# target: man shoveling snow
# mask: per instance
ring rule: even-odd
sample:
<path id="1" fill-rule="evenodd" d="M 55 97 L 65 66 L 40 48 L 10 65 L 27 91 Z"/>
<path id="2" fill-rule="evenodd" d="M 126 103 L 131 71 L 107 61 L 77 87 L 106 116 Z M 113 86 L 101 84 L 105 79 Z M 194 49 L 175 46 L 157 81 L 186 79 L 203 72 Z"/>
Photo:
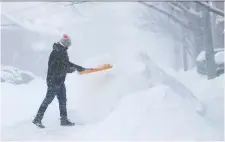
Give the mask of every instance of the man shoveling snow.
<path id="1" fill-rule="evenodd" d="M 59 103 L 59 108 L 61 120 L 61 125 L 64 126 L 73 126 L 76 124 L 71 122 L 70 122 L 67 117 L 67 109 L 66 104 L 67 100 L 66 95 L 66 88 L 64 83 L 66 76 L 67 73 L 72 73 L 77 70 L 79 72 L 86 71 L 84 70 L 86 69 L 81 66 L 74 64 L 69 61 L 69 59 L 67 51 L 68 48 L 71 44 L 71 39 L 66 35 L 64 35 L 62 39 L 57 43 L 53 43 L 53 50 L 50 55 L 48 63 L 47 84 L 48 87 L 46 96 L 40 106 L 36 116 L 32 122 L 36 125 L 41 128 L 45 128 L 41 121 L 42 121 L 45 112 L 48 106 L 53 100 L 56 95 Z"/>

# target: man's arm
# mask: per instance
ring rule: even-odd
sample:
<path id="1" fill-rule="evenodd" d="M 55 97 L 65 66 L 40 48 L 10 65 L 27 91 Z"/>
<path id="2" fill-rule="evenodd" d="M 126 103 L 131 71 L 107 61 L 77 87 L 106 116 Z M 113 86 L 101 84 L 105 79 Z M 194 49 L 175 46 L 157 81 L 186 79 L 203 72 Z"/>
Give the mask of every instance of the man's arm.
<path id="1" fill-rule="evenodd" d="M 61 54 L 61 62 L 66 68 L 66 72 L 68 73 L 72 73 L 77 70 L 78 71 L 80 72 L 85 70 L 85 68 L 83 68 L 83 67 L 73 63 L 69 61 L 69 58 L 67 52 L 63 52 L 65 53 Z"/>
<path id="2" fill-rule="evenodd" d="M 80 72 L 85 70 L 85 68 L 83 68 L 83 67 L 73 63 L 69 61 L 68 60 L 69 66 L 70 68 L 74 68 L 76 70 Z"/>

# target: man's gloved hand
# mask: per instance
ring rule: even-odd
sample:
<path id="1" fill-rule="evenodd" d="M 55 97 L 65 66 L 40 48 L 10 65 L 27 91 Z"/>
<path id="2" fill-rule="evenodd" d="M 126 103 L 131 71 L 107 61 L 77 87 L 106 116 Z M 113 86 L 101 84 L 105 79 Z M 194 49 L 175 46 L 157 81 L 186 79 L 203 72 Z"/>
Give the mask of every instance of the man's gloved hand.
<path id="1" fill-rule="evenodd" d="M 79 72 L 81 72 L 87 70 L 93 70 L 93 68 L 85 68 L 81 66 L 72 66 L 74 67 L 70 67 L 68 72 L 71 73 L 77 70 Z"/>
<path id="2" fill-rule="evenodd" d="M 85 71 L 84 70 L 86 69 L 82 67 L 80 67 L 75 69 L 79 72 Z"/>
<path id="3" fill-rule="evenodd" d="M 79 70 L 77 71 L 81 72 L 87 70 L 93 70 L 93 68 L 83 68 L 83 67 Z"/>

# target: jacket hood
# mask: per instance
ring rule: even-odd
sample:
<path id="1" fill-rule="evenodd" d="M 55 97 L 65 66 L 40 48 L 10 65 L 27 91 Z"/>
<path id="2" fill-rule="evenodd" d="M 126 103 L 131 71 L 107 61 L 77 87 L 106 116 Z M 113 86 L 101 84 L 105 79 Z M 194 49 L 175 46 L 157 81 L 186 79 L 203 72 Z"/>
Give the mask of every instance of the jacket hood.
<path id="1" fill-rule="evenodd" d="M 62 50 L 66 51 L 68 48 L 63 46 L 59 43 L 54 43 L 53 46 L 53 50 L 58 50 L 58 51 Z"/>

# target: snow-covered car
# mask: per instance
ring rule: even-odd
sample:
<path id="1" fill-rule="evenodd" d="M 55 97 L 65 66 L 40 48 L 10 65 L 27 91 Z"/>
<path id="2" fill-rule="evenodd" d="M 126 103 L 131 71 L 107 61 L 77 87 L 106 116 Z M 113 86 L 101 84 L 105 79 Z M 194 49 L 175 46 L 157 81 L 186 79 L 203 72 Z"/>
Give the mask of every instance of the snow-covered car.
<path id="1" fill-rule="evenodd" d="M 2 84 L 4 82 L 15 84 L 17 85 L 22 84 L 26 84 L 33 80 L 35 77 L 32 73 L 25 71 L 23 71 L 19 69 L 14 67 L 6 66 L 1 65 L 1 80 Z"/>
<path id="2" fill-rule="evenodd" d="M 217 70 L 217 76 L 218 76 L 224 73 L 224 49 L 222 48 L 217 48 L 219 49 L 215 49 L 214 52 L 215 62 L 217 67 L 216 72 Z M 205 51 L 202 51 L 199 55 L 196 61 L 197 67 L 197 72 L 203 75 L 206 75 L 207 74 L 206 63 Z"/>

